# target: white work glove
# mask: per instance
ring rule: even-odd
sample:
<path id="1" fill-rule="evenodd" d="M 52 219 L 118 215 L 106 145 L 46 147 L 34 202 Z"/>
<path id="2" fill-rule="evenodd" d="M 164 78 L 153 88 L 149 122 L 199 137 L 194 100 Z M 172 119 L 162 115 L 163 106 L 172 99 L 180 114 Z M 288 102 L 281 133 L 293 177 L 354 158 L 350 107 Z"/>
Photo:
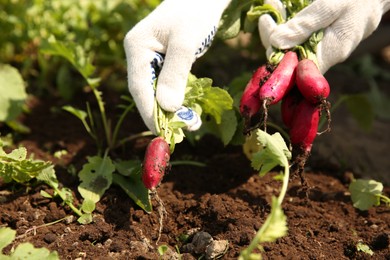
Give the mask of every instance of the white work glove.
<path id="1" fill-rule="evenodd" d="M 151 13 L 132 28 L 127 34 L 124 40 L 124 47 L 127 61 L 128 79 L 129 90 L 146 125 L 156 135 L 156 130 L 153 117 L 153 112 L 155 97 L 162 109 L 171 112 L 175 112 L 182 108 L 187 80 L 191 68 L 194 61 L 205 53 L 210 46 L 215 34 L 223 12 L 231 0 L 165 0 Z M 188 130 L 196 130 L 201 126 L 197 120 L 186 120 L 188 112 L 182 119 L 188 126 Z M 156 94 L 153 88 L 153 80 L 158 77 Z M 193 110 L 194 116 L 199 117 Z M 180 113 L 175 113 L 180 117 Z"/>
<path id="2" fill-rule="evenodd" d="M 317 55 L 320 72 L 325 73 L 330 67 L 347 59 L 360 42 L 374 32 L 379 24 L 383 14 L 390 9 L 390 0 L 316 0 L 298 13 L 295 17 L 283 24 L 277 25 L 270 15 L 262 15 L 259 19 L 259 31 L 262 42 L 267 51 L 268 56 L 271 52 L 272 46 L 282 49 L 289 49 L 304 42 L 315 32 L 324 28 L 324 36 L 317 48 Z M 281 6 L 280 0 L 266 1 L 264 3 L 268 3 L 280 10 L 277 6 Z"/>

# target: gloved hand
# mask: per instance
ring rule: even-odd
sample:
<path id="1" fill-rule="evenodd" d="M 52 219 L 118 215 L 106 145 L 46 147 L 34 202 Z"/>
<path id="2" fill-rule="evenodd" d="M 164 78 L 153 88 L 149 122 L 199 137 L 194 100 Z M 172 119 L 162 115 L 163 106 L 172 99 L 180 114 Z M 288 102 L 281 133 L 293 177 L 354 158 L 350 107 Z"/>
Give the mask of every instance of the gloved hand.
<path id="1" fill-rule="evenodd" d="M 324 28 L 324 36 L 317 48 L 317 55 L 320 72 L 325 73 L 332 66 L 347 59 L 353 51 L 363 39 L 367 38 L 378 26 L 383 14 L 390 9 L 390 0 L 372 0 L 368 1 L 364 0 L 316 0 L 298 13 L 295 17 L 283 24 L 277 25 L 270 15 L 262 15 L 259 19 L 259 30 L 261 39 L 263 44 L 267 50 L 267 56 L 271 53 L 272 46 L 282 49 L 289 49 L 304 42 L 315 32 Z M 281 5 L 280 0 L 266 1 L 264 3 L 268 3 L 276 7 Z"/>
<path id="2" fill-rule="evenodd" d="M 165 0 L 151 13 L 128 32 L 124 40 L 124 46 L 126 54 L 128 75 L 128 86 L 137 107 L 147 127 L 156 134 L 153 116 L 154 98 L 163 109 L 172 113 L 182 108 L 187 80 L 192 65 L 195 60 L 206 52 L 216 33 L 218 24 L 223 12 L 231 0 Z M 189 130 L 195 130 L 200 127 L 199 122 L 188 121 L 184 118 Z M 156 94 L 153 88 L 153 81 L 158 76 Z M 180 117 L 181 113 L 176 113 Z"/>

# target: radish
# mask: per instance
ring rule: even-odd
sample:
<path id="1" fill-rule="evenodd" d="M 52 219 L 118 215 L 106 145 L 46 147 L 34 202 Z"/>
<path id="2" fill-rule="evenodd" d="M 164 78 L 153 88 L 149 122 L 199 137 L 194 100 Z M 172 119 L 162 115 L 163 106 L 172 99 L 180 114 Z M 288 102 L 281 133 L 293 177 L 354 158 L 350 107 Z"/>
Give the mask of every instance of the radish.
<path id="1" fill-rule="evenodd" d="M 296 83 L 300 91 L 305 98 L 314 104 L 323 103 L 325 99 L 329 96 L 330 91 L 330 87 L 328 82 L 324 76 L 322 75 L 317 66 L 312 60 L 308 59 L 304 59 L 299 61 L 296 71 Z"/>
<path id="2" fill-rule="evenodd" d="M 285 95 L 282 100 L 281 105 L 281 115 L 283 123 L 285 124 L 287 128 L 291 128 L 292 123 L 293 119 L 295 113 L 294 113 L 297 106 L 303 98 L 303 97 L 295 85 L 293 87 L 290 92 Z"/>
<path id="3" fill-rule="evenodd" d="M 320 117 L 321 110 L 319 106 L 313 104 L 306 99 L 302 99 L 297 106 L 294 111 L 294 115 L 291 123 L 291 127 L 289 132 L 291 145 L 293 150 L 293 154 L 295 158 L 294 162 L 301 177 L 302 183 L 304 183 L 304 179 L 301 174 L 304 168 L 306 161 L 310 154 L 313 142 L 317 135 L 318 128 Z"/>
<path id="4" fill-rule="evenodd" d="M 150 190 L 154 190 L 158 186 L 169 167 L 170 153 L 170 148 L 168 144 L 163 137 L 158 136 L 151 140 L 146 149 L 144 160 L 142 167 L 142 181 L 145 187 Z"/>
<path id="5" fill-rule="evenodd" d="M 247 120 L 259 111 L 261 107 L 261 104 L 259 100 L 259 92 L 260 84 L 270 75 L 270 71 L 268 70 L 267 65 L 263 65 L 257 69 L 253 74 L 245 89 L 241 98 L 239 107 L 241 115 Z"/>
<path id="6" fill-rule="evenodd" d="M 305 99 L 302 99 L 297 106 L 294 111 L 294 115 L 291 123 L 291 127 L 289 133 L 292 146 L 305 153 L 310 153 L 313 142 L 317 134 L 318 126 L 320 118 L 320 113 L 321 111 L 318 105 L 314 105 Z"/>
<path id="7" fill-rule="evenodd" d="M 284 55 L 282 59 L 264 84 L 260 88 L 259 93 L 259 97 L 262 103 L 266 105 L 272 105 L 278 103 L 284 96 L 292 87 L 294 85 L 295 81 L 296 68 L 298 64 L 298 57 L 296 53 L 292 51 L 287 51 Z"/>
<path id="8" fill-rule="evenodd" d="M 327 119 L 327 127 L 322 133 L 330 131 L 331 118 L 330 109 L 330 103 L 326 100 L 330 93 L 330 87 L 328 82 L 324 76 L 322 75 L 317 66 L 312 60 L 308 59 L 303 59 L 299 61 L 296 71 L 296 84 L 298 88 L 304 97 L 311 103 L 320 105 L 320 111 L 325 110 Z"/>

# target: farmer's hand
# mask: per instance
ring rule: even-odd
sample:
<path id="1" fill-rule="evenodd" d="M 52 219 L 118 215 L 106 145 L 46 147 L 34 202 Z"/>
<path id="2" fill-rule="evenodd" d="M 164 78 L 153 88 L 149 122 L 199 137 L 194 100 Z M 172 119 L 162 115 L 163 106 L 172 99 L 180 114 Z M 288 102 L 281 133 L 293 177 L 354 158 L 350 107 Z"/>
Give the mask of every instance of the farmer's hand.
<path id="1" fill-rule="evenodd" d="M 386 11 L 390 9 L 390 0 L 316 0 L 298 13 L 295 17 L 283 24 L 277 25 L 269 15 L 264 15 L 259 18 L 259 30 L 263 44 L 266 48 L 269 55 L 272 46 L 282 49 L 288 49 L 300 44 L 307 40 L 313 33 L 321 29 L 325 29 L 323 40 L 318 44 L 317 55 L 318 61 L 321 72 L 325 73 L 330 67 L 347 59 L 360 42 L 371 34 L 378 26 L 382 16 Z M 280 0 L 266 1 L 264 3 L 268 3 L 276 7 L 281 5 Z"/>
<path id="2" fill-rule="evenodd" d="M 150 14 L 131 29 L 127 34 L 124 41 L 124 46 L 126 54 L 128 75 L 128 86 L 137 107 L 146 125 L 152 132 L 156 133 L 153 117 L 153 110 L 155 98 L 163 110 L 174 112 L 181 108 L 183 102 L 187 80 L 193 62 L 199 57 L 205 53 L 214 38 L 221 15 L 231 0 L 165 0 Z M 188 130 L 195 130 L 200 127 L 199 123 L 189 122 L 182 118 L 188 125 Z M 156 93 L 153 87 L 153 81 L 158 77 Z"/>

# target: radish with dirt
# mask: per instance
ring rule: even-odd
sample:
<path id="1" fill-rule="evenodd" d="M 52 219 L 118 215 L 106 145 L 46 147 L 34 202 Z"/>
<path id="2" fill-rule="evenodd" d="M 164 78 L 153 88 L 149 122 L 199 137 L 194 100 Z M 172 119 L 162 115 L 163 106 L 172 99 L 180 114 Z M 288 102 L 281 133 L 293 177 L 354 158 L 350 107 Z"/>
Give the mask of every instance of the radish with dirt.
<path id="1" fill-rule="evenodd" d="M 297 164 L 299 172 L 301 172 L 310 154 L 312 147 L 314 141 L 317 135 L 321 112 L 319 105 L 312 104 L 312 103 L 305 99 L 302 99 L 299 103 L 294 110 L 294 115 L 291 122 L 291 126 L 289 130 L 290 141 L 293 149 L 293 154 L 295 154 L 295 158 L 294 162 Z"/>
<path id="2" fill-rule="evenodd" d="M 160 183 L 164 175 L 169 168 L 170 153 L 170 149 L 168 144 L 163 137 L 158 136 L 151 140 L 147 147 L 142 167 L 142 181 L 145 187 L 150 190 L 154 190 Z"/>
<path id="3" fill-rule="evenodd" d="M 253 74 L 244 91 L 242 96 L 240 100 L 239 108 L 240 112 L 243 117 L 245 122 L 245 126 L 244 133 L 248 132 L 249 127 L 251 118 L 257 113 L 261 110 L 262 105 L 259 98 L 259 91 L 260 87 L 264 82 L 269 77 L 271 73 L 268 65 L 264 64 L 257 69 Z"/>
<path id="4" fill-rule="evenodd" d="M 246 119 L 250 118 L 259 111 L 261 107 L 261 103 L 259 101 L 259 91 L 260 87 L 263 82 L 270 74 L 270 72 L 265 63 L 255 71 L 252 77 L 248 83 L 245 89 L 241 98 L 239 107 L 241 115 Z"/>
<path id="5" fill-rule="evenodd" d="M 292 87 L 294 85 L 295 81 L 296 68 L 298 64 L 298 57 L 296 53 L 292 51 L 287 51 L 284 55 L 280 62 L 278 63 L 276 67 L 272 72 L 268 79 L 261 86 L 259 92 L 259 97 L 261 102 L 266 106 L 275 104 L 279 102 Z"/>
<path id="6" fill-rule="evenodd" d="M 290 92 L 286 94 L 283 98 L 281 102 L 281 117 L 283 122 L 287 128 L 291 128 L 292 122 L 295 114 L 295 110 L 298 105 L 302 100 L 304 98 L 295 85 L 293 87 Z"/>
<path id="7" fill-rule="evenodd" d="M 317 104 L 325 102 L 325 101 L 329 95 L 330 91 L 330 87 L 328 82 L 319 70 L 316 64 L 312 60 L 308 59 L 303 59 L 298 62 L 296 77 L 296 83 L 298 88 L 304 97 L 313 104 Z"/>
<path id="8" fill-rule="evenodd" d="M 319 71 L 318 67 L 313 60 L 307 58 L 299 61 L 297 68 L 296 75 L 296 84 L 299 90 L 305 98 L 307 100 L 313 104 L 318 105 L 320 109 L 325 111 L 328 123 L 327 128 L 322 132 L 330 131 L 330 124 L 331 120 L 330 111 L 330 104 L 327 100 L 330 93 L 330 87 L 328 82 L 321 72 Z"/>

